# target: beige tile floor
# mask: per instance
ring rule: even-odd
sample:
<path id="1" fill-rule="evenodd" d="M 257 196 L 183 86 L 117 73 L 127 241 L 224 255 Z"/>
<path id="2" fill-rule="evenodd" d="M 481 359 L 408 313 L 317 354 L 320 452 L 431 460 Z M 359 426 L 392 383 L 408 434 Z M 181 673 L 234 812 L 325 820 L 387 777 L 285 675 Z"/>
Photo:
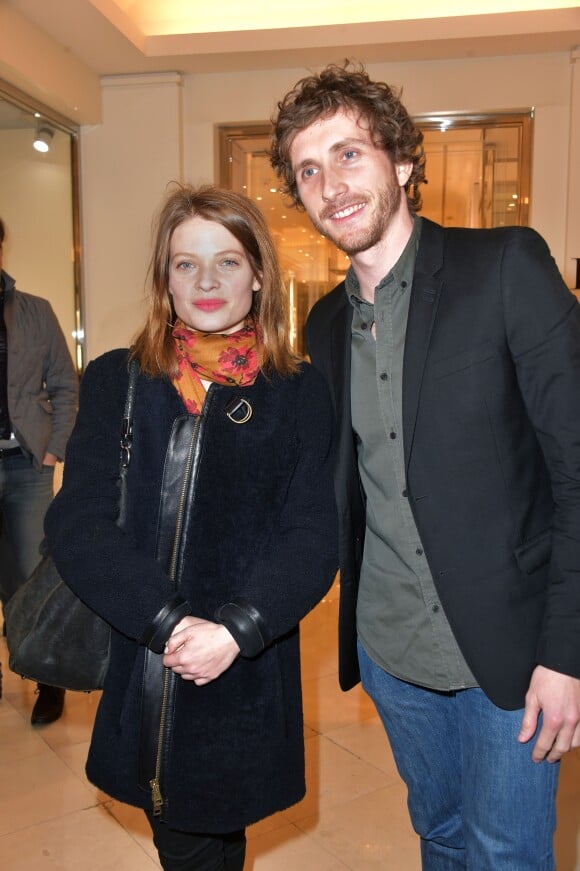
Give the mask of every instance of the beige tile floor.
<path id="1" fill-rule="evenodd" d="M 331 871 L 383 869 L 387 871 L 419 871 L 420 865 L 417 842 L 407 818 L 404 789 L 395 770 L 388 743 L 371 703 L 359 687 L 346 695 L 339 690 L 336 677 L 336 629 L 338 592 L 336 584 L 327 597 L 303 623 L 302 638 L 308 792 L 303 802 L 250 828 L 246 871 Z M 4 639 L 0 640 L 0 659 L 4 664 L 4 692 L 0 707 L 0 870 L 5 871 L 146 871 L 160 868 L 141 813 L 108 798 L 85 781 L 84 764 L 98 694 L 68 694 L 65 713 L 59 722 L 33 730 L 28 722 L 34 699 L 34 686 L 9 673 Z M 562 767 L 557 840 L 558 871 L 580 871 L 580 753 L 569 755 Z"/>

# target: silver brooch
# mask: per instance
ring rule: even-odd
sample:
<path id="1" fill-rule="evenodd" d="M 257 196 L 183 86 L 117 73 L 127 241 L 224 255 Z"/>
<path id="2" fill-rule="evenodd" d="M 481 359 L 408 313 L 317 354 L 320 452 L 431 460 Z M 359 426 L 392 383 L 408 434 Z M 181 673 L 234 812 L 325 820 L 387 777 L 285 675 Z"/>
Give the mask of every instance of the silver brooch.
<path id="1" fill-rule="evenodd" d="M 225 409 L 227 416 L 233 423 L 240 424 L 246 424 L 250 419 L 253 412 L 251 405 L 245 398 L 235 398 L 229 402 Z"/>

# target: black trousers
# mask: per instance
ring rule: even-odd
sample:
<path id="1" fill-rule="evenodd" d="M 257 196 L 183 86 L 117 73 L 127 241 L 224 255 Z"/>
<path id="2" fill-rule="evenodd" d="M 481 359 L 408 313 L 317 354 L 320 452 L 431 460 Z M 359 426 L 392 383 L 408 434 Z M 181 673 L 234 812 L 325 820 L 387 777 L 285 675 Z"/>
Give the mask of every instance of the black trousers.
<path id="1" fill-rule="evenodd" d="M 219 835 L 212 835 L 177 831 L 170 828 L 150 813 L 146 812 L 153 834 L 153 839 L 162 867 L 166 871 L 243 871 L 246 847 L 245 830 Z"/>

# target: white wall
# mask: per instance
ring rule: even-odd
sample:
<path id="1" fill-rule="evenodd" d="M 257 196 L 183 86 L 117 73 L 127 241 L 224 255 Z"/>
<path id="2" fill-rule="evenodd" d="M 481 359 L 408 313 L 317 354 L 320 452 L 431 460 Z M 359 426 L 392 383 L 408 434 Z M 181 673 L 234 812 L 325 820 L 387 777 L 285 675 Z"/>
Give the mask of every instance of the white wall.
<path id="1" fill-rule="evenodd" d="M 151 217 L 159 206 L 167 181 L 180 177 L 195 183 L 214 181 L 215 125 L 228 122 L 266 121 L 272 116 L 279 98 L 308 70 L 294 69 L 228 74 L 193 74 L 183 78 L 183 111 L 181 115 L 179 79 L 168 77 L 165 82 L 158 76 L 108 79 L 103 82 L 103 125 L 83 129 L 81 141 L 85 264 L 85 319 L 88 359 L 108 348 L 127 343 L 142 315 L 143 282 L 149 251 Z M 580 196 L 569 202 L 566 194 L 580 141 L 580 85 L 572 89 L 574 66 L 568 53 L 412 63 L 368 65 L 370 75 L 403 89 L 403 100 L 413 114 L 435 111 L 488 111 L 535 108 L 533 139 L 531 224 L 544 235 L 570 286 L 575 276 L 570 228 L 580 226 Z"/>
<path id="2" fill-rule="evenodd" d="M 86 361 L 113 347 L 127 346 L 143 318 L 144 283 L 149 257 L 152 219 L 170 181 L 182 177 L 181 134 L 181 79 L 172 74 L 147 77 L 114 77 L 103 80 L 103 124 L 81 129 L 81 174 L 84 289 L 83 305 L 86 340 Z"/>
<path id="3" fill-rule="evenodd" d="M 576 274 L 576 261 L 571 258 L 580 258 L 580 48 L 573 53 L 571 70 L 572 84 L 570 99 L 570 134 L 568 158 L 566 245 L 568 275 L 575 278 Z M 577 289 L 577 295 L 580 300 L 580 291 Z M 570 286 L 574 286 L 574 282 L 570 281 Z"/>
<path id="4" fill-rule="evenodd" d="M 97 74 L 76 58 L 72 51 L 60 44 L 5 2 L 0 2 L 0 76 L 12 85 L 71 120 L 74 124 L 93 123 L 101 120 L 100 82 Z"/>

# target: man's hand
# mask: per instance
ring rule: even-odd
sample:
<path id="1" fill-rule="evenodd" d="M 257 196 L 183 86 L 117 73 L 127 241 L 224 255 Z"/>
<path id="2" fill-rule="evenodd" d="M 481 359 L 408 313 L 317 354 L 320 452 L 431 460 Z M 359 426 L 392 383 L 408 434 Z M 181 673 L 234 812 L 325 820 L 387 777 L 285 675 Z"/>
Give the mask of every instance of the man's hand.
<path id="1" fill-rule="evenodd" d="M 571 749 L 580 746 L 580 679 L 575 678 L 538 665 L 533 672 L 526 698 L 524 715 L 518 740 L 522 743 L 529 741 L 537 730 L 539 714 L 542 713 L 542 725 L 533 749 L 532 758 L 536 763 L 541 761 L 556 762 Z"/>
<path id="2" fill-rule="evenodd" d="M 186 680 L 191 680 L 200 686 L 214 680 L 227 670 L 239 654 L 239 647 L 225 626 L 195 617 L 188 616 L 182 619 L 176 626 L 167 642 L 162 663 Z"/>

